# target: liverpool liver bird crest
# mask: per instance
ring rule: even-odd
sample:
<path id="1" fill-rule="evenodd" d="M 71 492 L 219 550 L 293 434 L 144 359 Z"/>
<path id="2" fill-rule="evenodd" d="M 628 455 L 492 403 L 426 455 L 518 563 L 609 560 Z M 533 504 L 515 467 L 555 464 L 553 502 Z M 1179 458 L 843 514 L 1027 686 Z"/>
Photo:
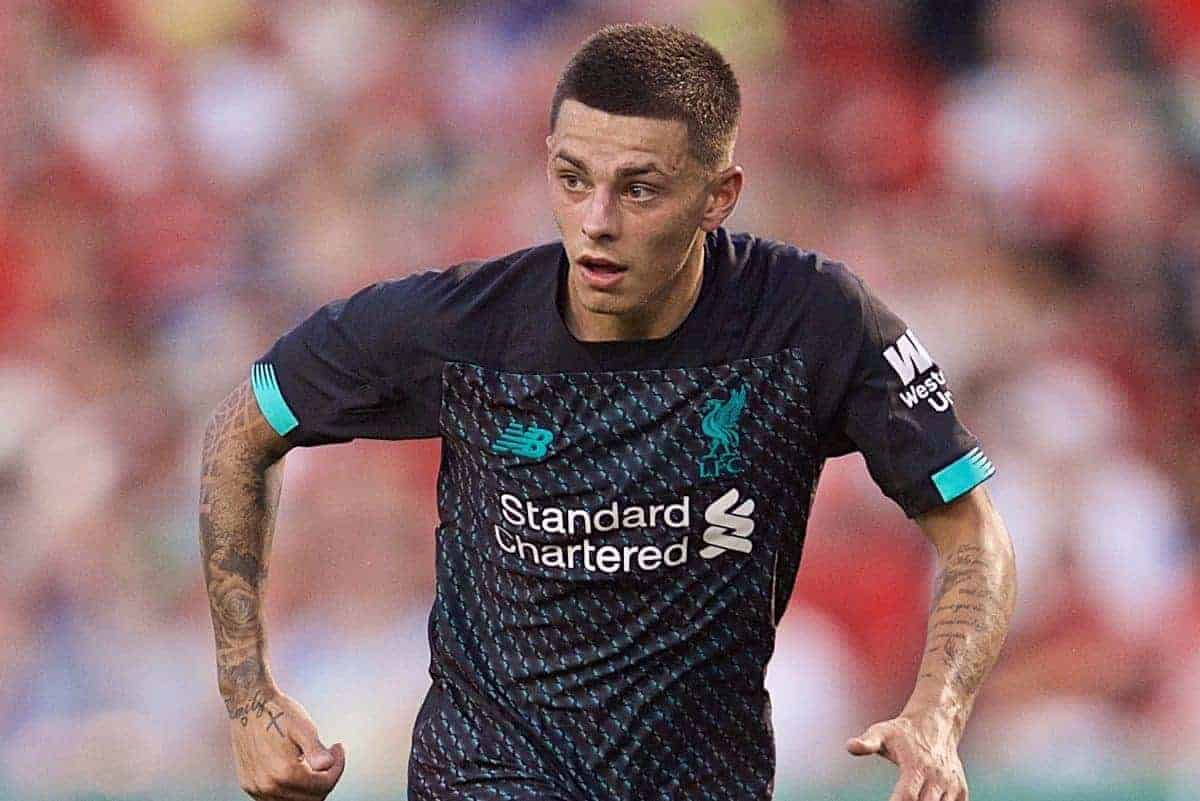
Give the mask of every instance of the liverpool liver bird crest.
<path id="1" fill-rule="evenodd" d="M 737 426 L 746 402 L 747 392 L 745 387 L 731 391 L 729 400 L 722 401 L 714 399 L 706 401 L 706 413 L 701 422 L 702 432 L 710 439 L 710 448 L 701 460 L 701 475 L 705 477 L 741 472 L 740 456 L 738 451 L 739 437 Z"/>

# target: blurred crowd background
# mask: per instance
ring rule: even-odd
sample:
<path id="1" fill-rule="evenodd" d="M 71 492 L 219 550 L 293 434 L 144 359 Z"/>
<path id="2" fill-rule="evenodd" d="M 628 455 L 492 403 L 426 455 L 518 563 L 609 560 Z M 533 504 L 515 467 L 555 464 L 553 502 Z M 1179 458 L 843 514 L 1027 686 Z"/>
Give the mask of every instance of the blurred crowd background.
<path id="1" fill-rule="evenodd" d="M 745 101 L 736 159 L 746 167 L 747 189 L 728 227 L 786 240 L 846 262 L 908 321 L 949 374 L 961 414 L 1000 470 L 989 486 L 1016 541 L 1021 593 L 1011 636 L 961 747 L 977 799 L 1200 799 L 1200 240 L 1200 4 L 1192 0 L 963 0 L 423 2 L 356 0 L 0 0 L 0 711 L 0 798 L 238 798 L 198 552 L 196 517 L 200 436 L 208 414 L 277 336 L 322 304 L 378 279 L 505 253 L 556 237 L 546 198 L 543 143 L 554 81 L 575 46 L 605 22 L 668 21 L 706 35 L 735 65 Z M 402 799 L 411 725 L 428 682 L 425 625 L 432 594 L 435 442 L 347 444 L 289 454 L 267 606 L 272 665 L 281 687 L 310 709 L 326 742 L 345 741 L 349 767 L 333 799 Z M 844 754 L 843 740 L 898 711 L 914 681 L 933 576 L 933 549 L 871 482 L 857 456 L 830 462 L 819 489 L 805 559 L 771 667 L 782 799 L 885 798 L 894 770 Z"/>

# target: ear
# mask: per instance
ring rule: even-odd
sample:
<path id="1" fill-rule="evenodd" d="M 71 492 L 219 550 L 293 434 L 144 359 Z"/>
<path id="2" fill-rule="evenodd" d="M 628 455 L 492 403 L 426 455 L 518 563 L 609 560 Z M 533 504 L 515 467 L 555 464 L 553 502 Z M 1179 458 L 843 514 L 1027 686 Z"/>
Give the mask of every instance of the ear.
<path id="1" fill-rule="evenodd" d="M 744 178 L 742 166 L 732 165 L 722 171 L 710 182 L 703 216 L 699 227 L 706 232 L 715 231 L 733 211 L 742 190 Z"/>

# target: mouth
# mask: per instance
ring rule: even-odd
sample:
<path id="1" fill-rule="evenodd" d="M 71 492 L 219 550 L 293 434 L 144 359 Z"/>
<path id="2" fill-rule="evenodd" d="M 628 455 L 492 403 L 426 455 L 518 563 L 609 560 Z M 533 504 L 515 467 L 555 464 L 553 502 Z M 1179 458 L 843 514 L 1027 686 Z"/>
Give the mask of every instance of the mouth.
<path id="1" fill-rule="evenodd" d="M 621 281 L 628 268 L 616 262 L 600 257 L 582 256 L 577 260 L 582 276 L 586 283 L 595 288 L 601 289 L 613 287 Z"/>

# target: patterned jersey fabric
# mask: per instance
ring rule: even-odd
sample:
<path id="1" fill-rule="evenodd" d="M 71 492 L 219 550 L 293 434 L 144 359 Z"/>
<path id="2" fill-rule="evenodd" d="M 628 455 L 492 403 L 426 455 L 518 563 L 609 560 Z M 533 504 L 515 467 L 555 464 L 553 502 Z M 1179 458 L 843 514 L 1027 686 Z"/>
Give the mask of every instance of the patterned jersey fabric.
<path id="1" fill-rule="evenodd" d="M 431 687 L 415 723 L 408 792 L 415 799 L 768 799 L 775 764 L 769 700 L 762 682 L 798 567 L 811 500 L 824 458 L 860 449 L 880 487 L 913 516 L 960 496 L 993 472 L 974 439 L 957 421 L 943 374 L 913 334 L 843 267 L 786 245 L 719 230 L 706 239 L 704 282 L 695 308 L 670 337 L 640 342 L 585 343 L 572 338 L 558 311 L 567 260 L 559 243 L 378 285 L 323 308 L 281 339 L 254 367 L 252 384 L 266 418 L 296 446 L 373 438 L 441 437 L 436 595 L 430 619 Z"/>

